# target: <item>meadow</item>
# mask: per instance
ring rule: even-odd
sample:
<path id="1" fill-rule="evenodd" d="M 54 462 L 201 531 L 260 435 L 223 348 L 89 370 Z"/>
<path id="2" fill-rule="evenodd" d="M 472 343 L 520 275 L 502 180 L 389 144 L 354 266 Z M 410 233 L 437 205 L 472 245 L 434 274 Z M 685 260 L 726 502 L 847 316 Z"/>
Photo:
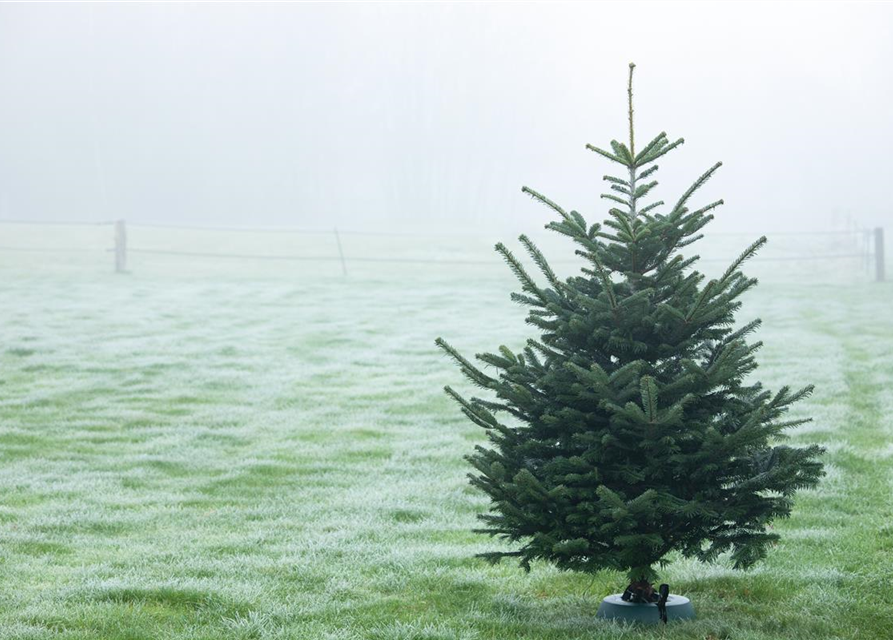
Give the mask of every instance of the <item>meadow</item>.
<path id="1" fill-rule="evenodd" d="M 740 319 L 763 318 L 760 377 L 768 386 L 816 384 L 816 394 L 796 409 L 816 419 L 791 433 L 793 443 L 821 442 L 828 474 L 817 489 L 800 494 L 792 517 L 773 525 L 782 537 L 765 562 L 747 572 L 736 572 L 723 560 L 711 566 L 676 558 L 662 578 L 696 604 L 697 620 L 658 628 L 622 627 L 593 617 L 601 598 L 624 587 L 621 574 L 576 575 L 537 564 L 529 574 L 508 563 L 492 567 L 473 556 L 501 544 L 471 532 L 487 503 L 467 484 L 464 456 L 485 438 L 441 392 L 446 383 L 464 387 L 458 372 L 432 344 L 440 334 L 466 353 L 522 344 L 532 331 L 508 296 L 515 286 L 495 260 L 493 267 L 353 271 L 344 278 L 333 265 L 286 274 L 150 271 L 135 261 L 131 274 L 109 274 L 107 265 L 46 269 L 0 264 L 0 639 L 253 638 L 327 640 L 435 640 L 680 638 L 751 640 L 893 638 L 893 335 L 893 287 L 859 278 L 789 278 L 769 267 L 763 284 L 747 296 Z"/>

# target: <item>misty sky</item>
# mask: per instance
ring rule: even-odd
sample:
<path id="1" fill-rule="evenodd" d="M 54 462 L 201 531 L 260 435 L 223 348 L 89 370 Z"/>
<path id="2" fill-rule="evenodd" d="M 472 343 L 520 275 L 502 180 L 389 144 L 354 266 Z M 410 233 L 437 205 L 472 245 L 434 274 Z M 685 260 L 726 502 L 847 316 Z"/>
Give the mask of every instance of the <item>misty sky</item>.
<path id="1" fill-rule="evenodd" d="M 368 228 L 519 228 L 543 224 L 550 215 L 519 192 L 525 184 L 597 220 L 608 207 L 598 199 L 609 164 L 583 148 L 626 136 L 625 87 L 628 61 L 637 62 L 636 105 L 640 141 L 664 130 L 687 144 L 661 161 L 659 197 L 670 201 L 716 159 L 726 164 L 703 196 L 726 198 L 716 229 L 782 231 L 804 224 L 823 230 L 850 215 L 864 226 L 893 222 L 890 199 L 893 85 L 893 4 L 751 3 L 743 4 L 308 4 L 5 4 L 0 14 L 0 218 L 47 220 L 125 220 L 190 224 Z"/>

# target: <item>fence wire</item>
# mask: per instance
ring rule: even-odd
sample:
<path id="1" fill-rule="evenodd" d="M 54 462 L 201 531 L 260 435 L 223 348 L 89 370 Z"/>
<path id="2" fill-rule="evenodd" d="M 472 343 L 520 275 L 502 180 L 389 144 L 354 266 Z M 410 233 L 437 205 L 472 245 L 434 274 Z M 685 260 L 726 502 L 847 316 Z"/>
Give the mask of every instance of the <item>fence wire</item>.
<path id="1" fill-rule="evenodd" d="M 390 252 L 386 255 L 351 255 L 344 252 L 339 236 L 349 236 L 375 238 L 480 238 L 480 234 L 464 233 L 455 231 L 441 232 L 375 231 L 286 227 L 241 227 L 185 225 L 154 223 L 125 223 L 121 221 L 80 221 L 0 219 L 0 225 L 71 227 L 114 227 L 114 246 L 98 249 L 68 246 L 42 247 L 38 246 L 0 245 L 0 252 L 39 253 L 43 254 L 64 253 L 68 254 L 115 253 L 117 269 L 122 271 L 121 255 L 135 255 L 198 258 L 206 260 L 340 263 L 345 275 L 349 264 L 440 265 L 489 265 L 500 260 L 495 256 L 491 259 L 398 256 Z M 316 254 L 250 253 L 235 251 L 184 250 L 143 246 L 138 243 L 134 246 L 128 243 L 125 230 L 149 229 L 209 233 L 262 234 L 292 234 L 300 236 L 332 236 L 338 251 L 330 255 Z M 782 231 L 763 234 L 772 237 L 822 237 L 848 239 L 854 245 L 861 245 L 860 250 L 855 252 L 799 253 L 777 256 L 756 256 L 750 263 L 773 263 L 861 259 L 865 268 L 870 268 L 872 259 L 877 257 L 871 246 L 872 234 L 882 234 L 882 230 L 870 230 L 856 228 L 847 230 Z M 708 237 L 756 237 L 756 233 L 744 231 L 712 232 Z M 735 257 L 701 257 L 700 261 L 710 263 L 730 262 Z M 580 264 L 582 260 L 549 260 L 553 264 Z M 878 279 L 882 279 L 883 265 L 877 267 Z M 781 247 L 783 254 L 797 249 Z M 882 250 L 882 239 L 877 246 Z"/>

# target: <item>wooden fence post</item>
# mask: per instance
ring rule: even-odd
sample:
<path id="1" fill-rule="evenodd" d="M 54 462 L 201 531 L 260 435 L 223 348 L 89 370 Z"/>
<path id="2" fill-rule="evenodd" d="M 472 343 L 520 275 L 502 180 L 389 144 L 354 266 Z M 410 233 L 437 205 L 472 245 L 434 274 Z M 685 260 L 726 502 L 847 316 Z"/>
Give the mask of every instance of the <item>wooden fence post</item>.
<path id="1" fill-rule="evenodd" d="M 876 227 L 874 231 L 875 241 L 874 253 L 875 255 L 876 279 L 877 282 L 883 282 L 885 279 L 885 267 L 884 244 L 884 231 L 883 227 Z"/>
<path id="2" fill-rule="evenodd" d="M 340 241 L 340 237 L 336 226 L 334 229 L 334 233 L 341 263 L 343 275 L 347 276 L 347 270 L 345 257 L 342 248 Z"/>
<path id="3" fill-rule="evenodd" d="M 114 226 L 114 233 L 115 245 L 114 249 L 115 257 L 115 273 L 122 273 L 126 271 L 126 228 L 124 220 L 116 220 Z"/>

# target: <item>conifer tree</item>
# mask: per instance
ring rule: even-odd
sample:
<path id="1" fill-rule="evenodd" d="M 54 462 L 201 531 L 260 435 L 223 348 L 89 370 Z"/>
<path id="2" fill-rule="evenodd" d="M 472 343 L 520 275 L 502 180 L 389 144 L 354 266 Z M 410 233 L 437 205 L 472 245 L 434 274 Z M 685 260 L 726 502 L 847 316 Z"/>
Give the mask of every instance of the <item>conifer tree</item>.
<path id="1" fill-rule="evenodd" d="M 579 275 L 560 280 L 536 245 L 524 234 L 518 239 L 544 278 L 542 285 L 502 243 L 495 246 L 521 284 L 512 299 L 528 308 L 527 322 L 541 332 L 518 353 L 502 345 L 496 353 L 480 353 L 476 359 L 493 369 L 486 372 L 439 337 L 437 342 L 473 384 L 490 392 L 488 398 L 464 397 L 449 386 L 445 389 L 471 421 L 485 429 L 490 443 L 466 458 L 474 468 L 470 482 L 492 499 L 481 531 L 512 543 L 509 549 L 483 554 L 490 562 L 514 556 L 526 570 L 535 559 L 547 560 L 564 569 L 593 572 L 605 569 L 626 571 L 631 581 L 651 582 L 672 551 L 707 562 L 728 551 L 735 568 L 746 568 L 763 558 L 777 535 L 767 530 L 770 521 L 790 515 L 795 490 L 816 485 L 822 473 L 820 446 L 793 447 L 782 443 L 785 430 L 810 419 L 786 419 L 788 407 L 812 393 L 812 385 L 795 391 L 786 386 L 774 393 L 747 379 L 757 367 L 755 355 L 762 343 L 746 341 L 761 320 L 734 325 L 741 296 L 758 282 L 742 273 L 741 266 L 767 241 L 764 236 L 752 244 L 718 277 L 708 280 L 694 268 L 698 255 L 685 256 L 679 251 L 698 240 L 721 200 L 697 207 L 690 200 L 721 166 L 717 163 L 699 177 L 672 206 L 648 199 L 656 187 L 657 160 L 684 143 L 661 133 L 638 149 L 633 124 L 633 67 L 630 63 L 628 93 L 629 143 L 611 141 L 609 150 L 587 145 L 588 149 L 622 168 L 621 176 L 604 176 L 610 191 L 602 196 L 612 205 L 605 223 L 589 225 L 578 211 L 568 211 L 530 187 L 521 190 L 558 215 L 545 227 L 572 240 L 585 265 Z"/>

